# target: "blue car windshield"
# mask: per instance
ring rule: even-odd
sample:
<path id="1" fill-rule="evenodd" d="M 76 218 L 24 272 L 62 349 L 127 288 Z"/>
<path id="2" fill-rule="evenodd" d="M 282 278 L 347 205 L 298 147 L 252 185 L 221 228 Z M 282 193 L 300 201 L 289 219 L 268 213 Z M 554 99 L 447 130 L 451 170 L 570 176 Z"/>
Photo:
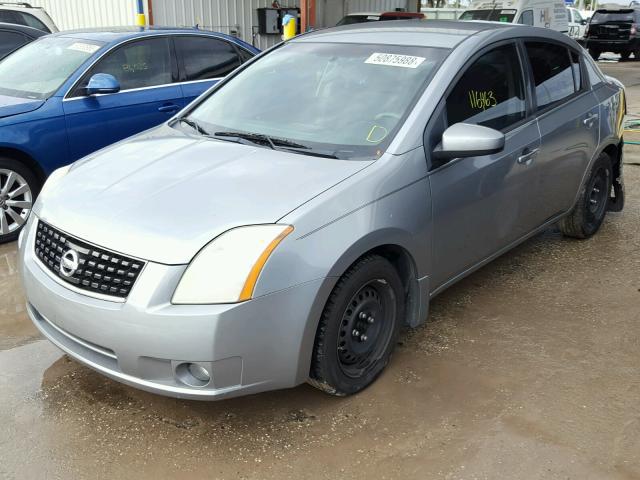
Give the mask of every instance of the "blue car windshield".
<path id="1" fill-rule="evenodd" d="M 449 50 L 440 48 L 386 45 L 292 42 L 259 59 L 224 84 L 187 116 L 201 128 L 202 132 L 229 139 L 232 132 L 268 137 L 273 141 L 272 147 L 312 154 L 317 153 L 339 158 L 377 158 L 384 150 Z"/>
<path id="2" fill-rule="evenodd" d="M 104 44 L 77 38 L 59 37 L 44 37 L 21 48 L 0 62 L 0 95 L 36 99 L 45 99 L 53 95 L 74 72 Z"/>

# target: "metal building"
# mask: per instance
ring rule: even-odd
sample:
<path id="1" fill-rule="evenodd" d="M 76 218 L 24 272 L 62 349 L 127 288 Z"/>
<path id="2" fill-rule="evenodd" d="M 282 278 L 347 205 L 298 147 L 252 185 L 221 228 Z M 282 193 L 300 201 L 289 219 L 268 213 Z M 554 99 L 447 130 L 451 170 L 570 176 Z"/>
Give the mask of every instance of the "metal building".
<path id="1" fill-rule="evenodd" d="M 162 26 L 192 26 L 226 33 L 236 36 L 261 49 L 267 48 L 281 41 L 280 33 L 260 33 L 259 9 L 272 8 L 275 3 L 279 4 L 280 9 L 300 9 L 300 0 L 221 0 L 143 0 L 148 22 Z M 136 25 L 136 0 L 26 0 L 34 6 L 44 7 L 61 30 L 128 25 Z M 346 13 L 363 12 L 390 11 L 398 9 L 417 11 L 419 2 L 415 0 L 315 0 L 315 27 L 320 28 L 335 25 Z"/>

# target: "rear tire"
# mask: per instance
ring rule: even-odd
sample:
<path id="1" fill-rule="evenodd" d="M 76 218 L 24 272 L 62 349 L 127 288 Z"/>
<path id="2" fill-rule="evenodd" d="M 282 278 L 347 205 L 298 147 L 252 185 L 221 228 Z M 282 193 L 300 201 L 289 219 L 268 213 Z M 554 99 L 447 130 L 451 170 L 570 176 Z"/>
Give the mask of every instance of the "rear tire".
<path id="1" fill-rule="evenodd" d="M 323 312 L 316 335 L 309 383 L 327 393 L 338 396 L 354 394 L 368 386 L 376 379 L 388 363 L 398 337 L 404 317 L 404 291 L 402 282 L 396 270 L 389 261 L 379 255 L 367 255 L 354 264 L 340 279 L 331 294 Z"/>
<path id="2" fill-rule="evenodd" d="M 558 225 L 562 233 L 566 236 L 581 239 L 589 238 L 597 232 L 605 218 L 612 186 L 612 172 L 611 159 L 606 153 L 602 153 L 594 163 L 589 174 L 588 178 L 581 191 L 577 201 L 571 212 L 567 216 L 560 220 Z"/>
<path id="3" fill-rule="evenodd" d="M 35 173 L 20 161 L 10 158 L 0 157 L 0 244 L 12 241 L 18 238 L 19 234 L 27 220 L 41 186 Z"/>
<path id="4" fill-rule="evenodd" d="M 589 48 L 589 53 L 593 59 L 597 61 L 601 53 L 602 52 L 598 50 L 593 48 Z"/>

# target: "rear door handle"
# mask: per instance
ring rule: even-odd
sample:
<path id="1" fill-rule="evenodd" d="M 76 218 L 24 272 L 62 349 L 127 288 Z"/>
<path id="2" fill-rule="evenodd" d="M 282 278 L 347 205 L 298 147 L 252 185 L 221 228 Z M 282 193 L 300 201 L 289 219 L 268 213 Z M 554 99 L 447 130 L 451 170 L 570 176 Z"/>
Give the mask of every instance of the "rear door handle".
<path id="1" fill-rule="evenodd" d="M 517 162 L 520 164 L 527 165 L 527 166 L 531 164 L 540 149 L 537 148 L 532 150 L 528 149 L 525 149 L 522 154 L 518 157 Z"/>
<path id="2" fill-rule="evenodd" d="M 158 108 L 159 113 L 160 112 L 169 112 L 169 113 L 178 111 L 180 107 L 176 104 L 166 104 Z"/>
<path id="3" fill-rule="evenodd" d="M 586 118 L 583 120 L 583 124 L 588 128 L 591 128 L 596 120 L 599 118 L 599 114 L 588 114 Z"/>

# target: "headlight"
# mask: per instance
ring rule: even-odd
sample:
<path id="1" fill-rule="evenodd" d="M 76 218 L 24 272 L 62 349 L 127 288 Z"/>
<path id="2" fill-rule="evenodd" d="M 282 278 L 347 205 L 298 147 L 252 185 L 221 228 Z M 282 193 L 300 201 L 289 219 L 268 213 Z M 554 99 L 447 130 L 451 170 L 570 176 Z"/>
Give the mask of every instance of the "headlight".
<path id="1" fill-rule="evenodd" d="M 248 300 L 252 298 L 255 285 L 264 265 L 272 252 L 285 237 L 293 231 L 293 227 L 285 225 L 255 225 L 236 228 L 228 231 L 216 238 L 202 249 L 191 262 L 184 273 L 173 296 L 172 304 L 200 304 L 233 303 Z"/>

